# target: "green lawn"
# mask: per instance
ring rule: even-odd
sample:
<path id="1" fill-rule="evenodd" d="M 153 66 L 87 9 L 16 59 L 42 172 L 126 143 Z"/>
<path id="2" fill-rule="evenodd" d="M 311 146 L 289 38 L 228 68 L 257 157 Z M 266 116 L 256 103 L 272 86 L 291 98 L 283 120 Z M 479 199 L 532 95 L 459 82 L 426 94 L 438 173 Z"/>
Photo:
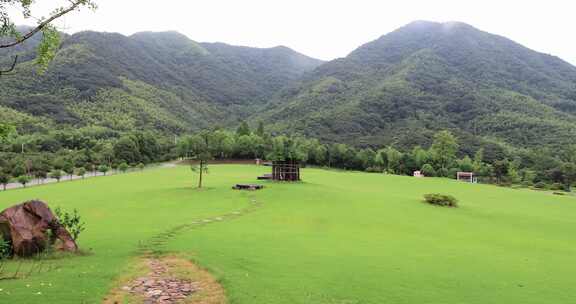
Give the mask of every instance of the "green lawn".
<path id="1" fill-rule="evenodd" d="M 258 210 L 235 219 L 181 232 L 159 249 L 184 254 L 207 268 L 222 281 L 232 304 L 311 303 L 327 304 L 434 303 L 573 303 L 576 296 L 573 284 L 576 267 L 576 199 L 529 191 L 459 183 L 454 181 L 308 169 L 303 171 L 304 184 L 267 184 L 267 190 L 250 193 L 229 190 L 234 183 L 255 181 L 255 176 L 270 169 L 263 167 L 226 165 L 212 167 L 207 180 L 208 190 L 198 191 L 193 189 L 194 178 L 188 167 L 167 168 L 5 192 L 0 194 L 0 207 L 32 198 L 47 200 L 51 206 L 79 209 L 88 223 L 88 230 L 81 236 L 80 247 L 93 250 L 91 255 L 53 262 L 59 268 L 20 280 L 0 282 L 0 303 L 41 303 L 81 303 L 98 303 L 134 256 L 139 256 L 138 244 L 174 227 L 202 218 L 213 217 L 244 208 L 254 199 L 263 204 Z M 460 200 L 460 209 L 450 209 L 431 206 L 421 203 L 422 194 L 431 192 L 451 193 Z"/>

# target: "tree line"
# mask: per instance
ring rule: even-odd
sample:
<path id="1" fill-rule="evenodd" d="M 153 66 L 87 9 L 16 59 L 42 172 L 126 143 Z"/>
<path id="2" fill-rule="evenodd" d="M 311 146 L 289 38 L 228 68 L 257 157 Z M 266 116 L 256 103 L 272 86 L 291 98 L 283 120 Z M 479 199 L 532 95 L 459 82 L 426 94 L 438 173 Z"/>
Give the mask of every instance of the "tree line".
<path id="1" fill-rule="evenodd" d="M 175 141 L 173 136 L 152 132 L 135 132 L 119 133 L 98 127 L 55 131 L 46 134 L 16 135 L 13 129 L 7 129 L 0 138 L 0 186 L 15 181 L 25 185 L 33 178 L 41 180 L 51 177 L 59 180 L 62 176 L 69 175 L 83 176 L 90 172 L 105 173 L 114 169 L 124 171 L 131 167 L 142 167 L 146 164 L 182 158 L 200 160 L 200 166 L 196 170 L 203 173 L 209 160 L 233 159 L 297 160 L 304 165 L 340 169 L 403 175 L 412 175 L 414 171 L 421 171 L 425 176 L 455 178 L 458 171 L 474 172 L 480 182 L 507 185 L 521 185 L 560 190 L 569 190 L 576 180 L 576 144 L 561 151 L 550 151 L 545 149 L 505 151 L 499 158 L 487 157 L 483 148 L 472 151 L 460 145 L 458 138 L 448 131 L 437 132 L 429 146 L 416 146 L 409 149 L 403 149 L 392 146 L 359 148 L 340 143 L 324 143 L 316 139 L 297 135 L 269 133 L 261 122 L 253 131 L 245 121 L 234 131 L 223 129 L 212 129 L 181 137 Z"/>
<path id="2" fill-rule="evenodd" d="M 158 133 L 150 132 L 131 132 L 122 134 L 99 129 L 89 129 L 56 131 L 47 134 L 17 135 L 12 131 L 10 135 L 7 131 L 0 139 L 0 185 L 5 189 L 9 182 L 18 182 L 25 186 L 33 179 L 38 179 L 41 183 L 44 179 L 51 178 L 58 180 L 65 176 L 84 176 L 89 173 L 94 174 L 98 172 L 105 175 L 111 170 L 126 171 L 130 168 L 142 168 L 147 164 L 169 160 L 177 157 L 173 154 L 174 146 L 174 139 Z"/>
<path id="3" fill-rule="evenodd" d="M 178 157 L 199 159 L 203 164 L 212 159 L 253 159 L 257 158 L 271 160 L 296 160 L 307 165 L 341 169 L 404 175 L 411 175 L 416 171 L 420 171 L 427 177 L 437 177 L 456 178 L 457 172 L 473 172 L 480 182 L 504 185 L 520 185 L 569 191 L 576 180 L 576 145 L 568 147 L 564 151 L 553 153 L 547 150 L 520 150 L 506 151 L 501 159 L 487 158 L 482 147 L 470 154 L 463 152 L 456 137 L 450 131 L 440 131 L 435 134 L 431 145 L 427 147 L 416 146 L 408 150 L 401 150 L 391 146 L 376 148 L 359 148 L 339 143 L 323 143 L 316 139 L 295 135 L 276 135 L 265 132 L 263 124 L 259 124 L 257 129 L 252 131 L 247 123 L 242 123 L 235 132 L 221 129 L 201 132 L 180 139 L 175 148 Z"/>

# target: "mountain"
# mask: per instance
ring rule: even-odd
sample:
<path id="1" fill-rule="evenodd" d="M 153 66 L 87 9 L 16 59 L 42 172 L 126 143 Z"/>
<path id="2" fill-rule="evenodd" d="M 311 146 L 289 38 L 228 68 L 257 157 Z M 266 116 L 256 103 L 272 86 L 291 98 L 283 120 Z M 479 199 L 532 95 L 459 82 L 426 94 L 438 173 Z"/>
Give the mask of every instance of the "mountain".
<path id="1" fill-rule="evenodd" d="M 532 51 L 506 38 L 481 31 L 467 24 L 455 22 L 441 23 L 418 21 L 409 24 L 360 47 L 346 57 L 326 63 L 304 76 L 298 84 L 282 91 L 278 98 L 265 106 L 265 110 L 254 117 L 273 124 L 275 130 L 290 130 L 335 142 L 345 142 L 362 146 L 389 144 L 406 147 L 429 144 L 433 133 L 441 129 L 451 129 L 472 146 L 491 143 L 512 147 L 558 146 L 573 143 L 576 136 L 576 68 L 556 57 Z"/>
<path id="2" fill-rule="evenodd" d="M 265 49 L 234 46 L 221 43 L 198 43 L 177 32 L 145 32 L 128 36 L 112 33 L 88 32 L 66 35 L 56 58 L 45 75 L 38 76 L 33 65 L 34 48 L 41 39 L 37 38 L 16 50 L 0 52 L 0 65 L 5 67 L 14 53 L 20 53 L 21 62 L 16 74 L 0 78 L 0 121 L 16 124 L 21 132 L 41 132 L 56 128 L 84 128 L 95 127 L 113 131 L 152 129 L 167 133 L 182 133 L 216 125 L 234 127 L 242 119 L 267 122 L 271 131 L 300 133 L 331 142 L 343 142 L 359 146 L 393 145 L 402 148 L 430 144 L 433 133 L 443 129 L 452 130 L 460 139 L 464 152 L 483 147 L 496 151 L 540 147 L 557 147 L 573 143 L 576 136 L 576 68 L 556 57 L 533 51 L 506 38 L 481 31 L 467 24 L 456 22 L 442 23 L 418 21 L 409 24 L 360 47 L 346 57 L 324 63 L 281 46 Z"/>
<path id="3" fill-rule="evenodd" d="M 264 49 L 233 46 L 221 43 L 198 43 L 177 32 L 138 33 L 128 37 L 119 34 L 87 31 L 69 36 L 65 35 L 57 56 L 45 75 L 38 76 L 33 65 L 34 49 L 41 39 L 37 37 L 14 51 L 0 53 L 0 63 L 7 64 L 12 55 L 20 53 L 20 63 L 15 74 L 0 78 L 0 110 L 5 113 L 16 113 L 0 117 L 17 124 L 21 130 L 30 131 L 49 128 L 57 125 L 79 127 L 94 125 L 121 131 L 142 128 L 157 129 L 168 132 L 180 132 L 193 130 L 217 124 L 234 124 L 270 100 L 280 89 L 293 83 L 305 73 L 320 65 L 322 61 L 305 56 L 285 47 L 279 47 Z"/>

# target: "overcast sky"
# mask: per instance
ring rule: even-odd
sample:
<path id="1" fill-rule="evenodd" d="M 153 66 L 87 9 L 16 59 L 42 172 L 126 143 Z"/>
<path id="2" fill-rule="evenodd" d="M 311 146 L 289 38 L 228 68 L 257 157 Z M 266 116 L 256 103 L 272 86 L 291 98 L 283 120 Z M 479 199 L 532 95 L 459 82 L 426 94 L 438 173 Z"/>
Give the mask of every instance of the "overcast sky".
<path id="1" fill-rule="evenodd" d="M 189 0 L 163 0 L 159 1 L 139 0 L 95 0 L 100 8 L 94 12 L 86 10 L 65 18 L 57 24 L 65 31 L 70 33 L 85 30 L 119 32 L 128 35 L 141 31 L 157 31 L 176 30 L 199 42 L 225 42 L 230 44 L 263 47 L 284 45 L 310 56 L 326 60 L 345 56 L 359 46 L 414 20 L 449 21 L 462 21 L 489 32 L 505 36 L 535 50 L 557 56 L 576 65 L 576 17 L 576 1 L 568 0 L 469 0 L 400 0 L 396 1 L 374 0 Z M 52 3 L 66 3 L 66 0 L 38 0 L 36 17 L 44 14 Z"/>

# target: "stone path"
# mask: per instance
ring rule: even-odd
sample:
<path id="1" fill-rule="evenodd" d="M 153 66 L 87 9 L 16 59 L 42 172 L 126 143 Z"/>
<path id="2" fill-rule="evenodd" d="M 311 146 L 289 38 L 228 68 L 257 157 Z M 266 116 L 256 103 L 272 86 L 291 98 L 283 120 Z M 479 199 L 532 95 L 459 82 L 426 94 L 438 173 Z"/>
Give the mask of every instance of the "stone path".
<path id="1" fill-rule="evenodd" d="M 250 205 L 239 210 L 216 216 L 207 218 L 196 219 L 184 224 L 176 226 L 154 236 L 146 241 L 140 242 L 139 246 L 139 250 L 142 255 L 147 256 L 161 255 L 164 253 L 163 248 L 166 243 L 181 233 L 194 229 L 217 223 L 231 220 L 245 215 L 255 211 L 264 205 L 262 203 L 255 199 L 254 195 L 249 195 Z"/>
<path id="2" fill-rule="evenodd" d="M 170 268 L 163 260 L 164 246 L 167 242 L 183 232 L 234 219 L 251 213 L 264 206 L 252 194 L 248 194 L 249 205 L 239 210 L 212 217 L 195 219 L 187 223 L 173 227 L 139 244 L 139 253 L 145 260 L 150 270 L 148 275 L 140 277 L 122 285 L 121 291 L 142 298 L 144 304 L 167 304 L 178 303 L 191 300 L 187 297 L 197 294 L 199 301 L 192 303 L 213 304 L 220 304 L 227 303 L 224 290 L 216 280 L 207 272 L 188 262 L 189 265 L 180 265 L 180 267 L 195 268 L 195 272 L 199 280 L 195 281 L 182 279 L 175 276 L 170 272 L 175 270 Z M 113 290 L 113 295 L 106 299 L 105 303 L 119 304 Z"/>
<path id="3" fill-rule="evenodd" d="M 138 278 L 121 289 L 135 295 L 145 298 L 143 304 L 170 304 L 179 302 L 198 290 L 198 284 L 187 280 L 179 279 L 173 276 L 169 273 L 168 268 L 160 259 L 149 259 L 148 264 L 151 271 L 147 276 Z"/>

